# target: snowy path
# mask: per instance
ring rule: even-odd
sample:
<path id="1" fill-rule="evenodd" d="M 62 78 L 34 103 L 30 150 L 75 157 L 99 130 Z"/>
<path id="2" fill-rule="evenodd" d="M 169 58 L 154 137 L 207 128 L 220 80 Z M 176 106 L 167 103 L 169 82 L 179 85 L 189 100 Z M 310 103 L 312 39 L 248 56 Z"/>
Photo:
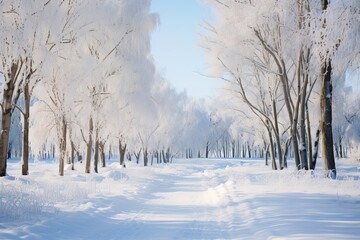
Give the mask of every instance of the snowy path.
<path id="1" fill-rule="evenodd" d="M 360 233 L 360 173 L 359 168 L 345 165 L 339 170 L 340 180 L 334 181 L 322 178 L 315 178 L 307 175 L 299 176 L 290 170 L 282 172 L 273 172 L 263 166 L 262 161 L 206 160 L 179 160 L 173 165 L 145 168 L 133 165 L 125 169 L 118 169 L 115 164 L 97 175 L 84 176 L 81 172 L 68 172 L 61 186 L 56 175 L 42 174 L 48 167 L 56 168 L 53 164 L 39 164 L 38 171 L 32 179 L 23 177 L 2 179 L 0 183 L 4 187 L 21 182 L 26 182 L 30 186 L 38 184 L 45 192 L 57 186 L 55 191 L 67 189 L 67 197 L 60 201 L 53 200 L 56 211 L 45 211 L 35 212 L 31 218 L 7 219 L 0 215 L 0 239 L 181 239 L 359 239 Z M 13 175 L 16 175 L 17 166 L 13 165 Z M 45 180 L 47 185 L 41 185 Z"/>

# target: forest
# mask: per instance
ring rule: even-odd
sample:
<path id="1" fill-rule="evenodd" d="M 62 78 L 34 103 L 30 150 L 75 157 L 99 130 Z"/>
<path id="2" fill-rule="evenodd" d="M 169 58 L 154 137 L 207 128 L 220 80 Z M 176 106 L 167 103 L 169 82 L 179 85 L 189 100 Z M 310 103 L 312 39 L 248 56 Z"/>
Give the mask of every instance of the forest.
<path id="1" fill-rule="evenodd" d="M 28 159 L 57 159 L 60 176 L 64 175 L 64 165 L 85 161 L 85 173 L 105 166 L 108 158 L 117 158 L 121 166 L 130 159 L 146 166 L 155 163 L 169 163 L 175 158 L 263 158 L 274 170 L 286 168 L 288 159 L 294 159 L 296 169 L 314 169 L 318 154 L 322 156 L 323 166 L 330 176 L 336 177 L 335 159 L 358 154 L 360 101 L 358 92 L 352 88 L 359 80 L 359 15 L 360 7 L 358 1 L 299 0 L 295 1 L 261 1 L 205 0 L 214 12 L 215 20 L 204 21 L 201 42 L 211 70 L 205 74 L 225 83 L 215 101 L 193 99 L 184 92 L 178 92 L 157 70 L 151 54 L 151 34 L 159 23 L 159 16 L 149 11 L 151 4 L 150 0 L 124 1 L 97 1 L 75 0 L 70 1 L 30 0 L 0 1 L 1 10 L 1 100 L 0 176 L 5 176 L 8 158 L 21 158 L 22 164 L 20 171 L 24 175 L 29 174 Z"/>
<path id="2" fill-rule="evenodd" d="M 181 27 L 188 28 L 183 18 L 193 13 L 196 3 L 212 12 L 199 23 L 198 46 L 205 57 L 206 66 L 200 74 L 211 81 L 215 79 L 222 84 L 213 98 L 199 98 L 176 88 L 157 64 L 152 37 L 161 26 L 163 11 L 154 11 L 154 3 L 169 11 L 161 0 L 0 0 L 0 95 L 1 117 L 0 146 L 0 239 L 290 239 L 359 239 L 360 232 L 360 0 L 171 0 L 179 14 L 172 12 L 170 16 L 179 18 Z M 187 39 L 171 36 L 178 42 Z M 178 71 L 186 71 L 180 63 Z M 169 51 L 173 58 L 180 57 Z"/>

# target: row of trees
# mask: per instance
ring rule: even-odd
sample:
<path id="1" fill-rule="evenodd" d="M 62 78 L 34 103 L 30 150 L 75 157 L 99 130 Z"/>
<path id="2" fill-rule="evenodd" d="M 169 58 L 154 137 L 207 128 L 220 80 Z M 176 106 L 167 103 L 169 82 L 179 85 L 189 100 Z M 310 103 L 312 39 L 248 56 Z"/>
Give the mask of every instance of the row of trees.
<path id="1" fill-rule="evenodd" d="M 150 164 L 155 156 L 160 161 L 169 162 L 172 156 L 210 156 L 228 128 L 229 122 L 214 114 L 208 113 L 217 111 L 208 108 L 204 102 L 196 102 L 188 98 L 185 93 L 178 93 L 163 79 L 156 72 L 150 51 L 150 34 L 157 25 L 159 16 L 149 13 L 151 1 L 147 0 L 126 1 L 104 0 L 99 1 L 85 0 L 56 1 L 51 0 L 0 1 L 1 35 L 1 84 L 2 128 L 0 142 L 0 176 L 6 176 L 7 160 L 12 152 L 21 151 L 23 176 L 29 173 L 28 162 L 30 156 L 56 156 L 59 162 L 59 175 L 63 176 L 65 163 L 70 163 L 74 166 L 74 159 L 84 159 L 86 173 L 91 172 L 91 165 L 96 173 L 100 165 L 105 166 L 105 153 L 116 150 L 120 164 L 124 164 L 126 155 L 134 155 L 138 162 L 142 156 L 144 166 Z M 22 146 L 15 147 L 20 135 Z"/>
<path id="2" fill-rule="evenodd" d="M 94 145 L 96 158 L 107 140 L 110 129 L 106 129 L 112 121 L 120 121 L 122 125 L 111 130 L 120 140 L 122 135 L 121 130 L 127 128 L 133 117 L 133 109 L 140 111 L 141 99 L 137 103 L 135 98 L 142 96 L 146 99 L 150 99 L 150 91 L 155 71 L 149 54 L 150 48 L 150 33 L 157 24 L 157 15 L 149 14 L 150 2 L 146 0 L 130 1 L 99 1 L 77 0 L 65 1 L 33 0 L 27 1 L 18 0 L 14 1 L 0 1 L 1 15 L 1 67 L 2 83 L 1 96 L 2 118 L 0 145 L 0 176 L 5 176 L 12 114 L 16 111 L 21 111 L 23 126 L 22 135 L 23 139 L 22 154 L 23 163 L 22 174 L 28 174 L 29 138 L 31 138 L 32 151 L 37 152 L 46 142 L 50 147 L 55 143 L 58 148 L 59 162 L 59 173 L 63 176 L 65 157 L 69 148 L 72 155 L 76 148 L 80 152 L 80 141 L 84 141 L 86 146 L 86 172 L 90 171 L 90 157 Z M 110 118 L 107 112 L 115 112 Z M 119 126 L 113 122 L 113 126 Z"/>
<path id="3" fill-rule="evenodd" d="M 286 157 L 290 146 L 298 169 L 314 169 L 315 165 L 318 145 L 312 150 L 313 132 L 310 125 L 319 121 L 319 126 L 323 164 L 329 175 L 336 177 L 336 171 L 333 147 L 332 103 L 333 95 L 333 89 L 342 89 L 342 82 L 346 73 L 357 67 L 359 60 L 359 50 L 360 18 L 360 1 L 295 0 L 261 1 L 206 0 L 208 4 L 213 7 L 216 17 L 216 24 L 205 24 L 208 32 L 204 38 L 203 44 L 209 56 L 214 75 L 226 80 L 241 104 L 234 107 L 237 111 L 245 111 L 244 106 L 251 111 L 251 115 L 258 118 L 267 133 L 273 165 L 276 169 L 274 150 L 277 150 L 280 170 L 286 166 Z M 319 113 L 311 114 L 308 108 L 317 108 Z"/>

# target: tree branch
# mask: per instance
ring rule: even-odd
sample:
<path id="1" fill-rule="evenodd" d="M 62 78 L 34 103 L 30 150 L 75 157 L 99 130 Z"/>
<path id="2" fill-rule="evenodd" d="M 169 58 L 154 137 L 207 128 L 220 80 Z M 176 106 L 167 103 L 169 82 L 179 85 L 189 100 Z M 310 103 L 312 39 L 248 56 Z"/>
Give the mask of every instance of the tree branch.
<path id="1" fill-rule="evenodd" d="M 120 40 L 110 52 L 104 57 L 102 61 L 104 61 L 116 50 L 128 34 L 132 33 L 133 31 L 134 30 L 130 30 L 126 32 L 125 33 L 124 35 Z"/>

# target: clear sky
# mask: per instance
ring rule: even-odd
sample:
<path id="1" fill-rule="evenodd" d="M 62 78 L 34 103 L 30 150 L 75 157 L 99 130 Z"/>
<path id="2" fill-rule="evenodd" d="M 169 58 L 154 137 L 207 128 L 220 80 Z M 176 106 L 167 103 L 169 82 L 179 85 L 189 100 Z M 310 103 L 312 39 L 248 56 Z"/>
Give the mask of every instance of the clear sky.
<path id="1" fill-rule="evenodd" d="M 221 84 L 221 80 L 211 79 L 200 75 L 208 73 L 204 54 L 199 44 L 201 31 L 203 31 L 201 26 L 204 19 L 211 17 L 210 10 L 199 0 L 152 0 L 152 7 L 151 11 L 159 14 L 160 18 L 160 25 L 157 30 L 153 33 L 152 40 L 152 51 L 158 71 L 167 79 L 172 83 L 179 92 L 185 90 L 190 97 L 201 98 L 215 97 Z"/>

